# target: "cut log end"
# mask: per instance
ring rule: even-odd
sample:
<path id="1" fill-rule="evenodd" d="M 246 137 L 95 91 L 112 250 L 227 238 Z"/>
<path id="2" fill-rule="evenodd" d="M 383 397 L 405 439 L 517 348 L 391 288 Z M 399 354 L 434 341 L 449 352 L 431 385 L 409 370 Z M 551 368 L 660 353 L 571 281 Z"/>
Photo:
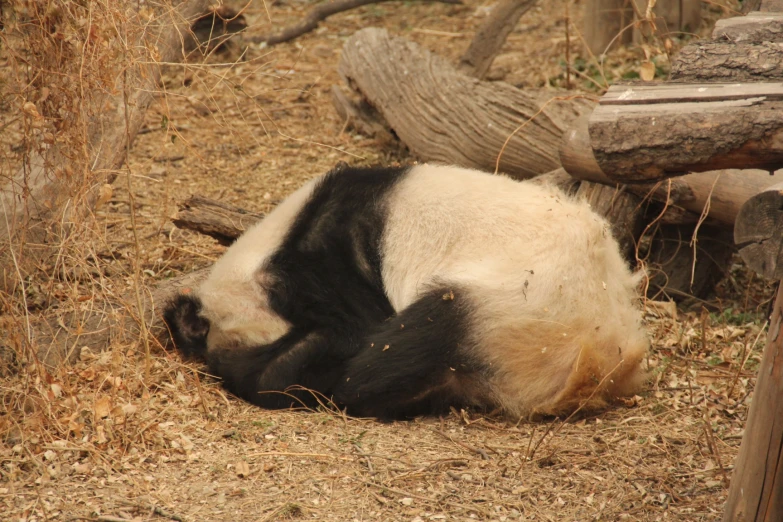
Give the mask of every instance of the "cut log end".
<path id="1" fill-rule="evenodd" d="M 742 206 L 735 222 L 734 237 L 735 242 L 739 248 L 740 255 L 749 267 L 761 275 L 774 279 L 783 279 L 783 182 L 768 188 L 750 199 Z"/>

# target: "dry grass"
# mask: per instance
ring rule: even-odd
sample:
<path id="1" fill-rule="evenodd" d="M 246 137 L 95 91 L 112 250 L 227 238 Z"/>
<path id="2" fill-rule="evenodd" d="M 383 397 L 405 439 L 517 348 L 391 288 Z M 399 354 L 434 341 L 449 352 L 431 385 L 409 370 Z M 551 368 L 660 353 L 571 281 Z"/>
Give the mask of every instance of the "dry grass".
<path id="1" fill-rule="evenodd" d="M 316 32 L 274 49 L 250 48 L 238 62 L 235 55 L 214 55 L 203 63 L 164 67 L 162 89 L 131 152 L 128 168 L 104 206 L 75 226 L 56 263 L 49 263 L 2 295 L 1 329 L 16 362 L 6 364 L 0 377 L 0 512 L 4 520 L 409 520 L 719 520 L 765 339 L 762 321 L 771 290 L 735 265 L 713 304 L 721 313 L 688 312 L 672 317 L 670 308 L 650 305 L 647 317 L 654 347 L 649 360 L 654 377 L 644 394 L 604 414 L 569 421 L 516 422 L 459 411 L 445 418 L 386 424 L 326 412 L 270 412 L 251 407 L 226 395 L 212 380 L 153 345 L 149 360 L 138 337 L 117 333 L 103 351 L 86 349 L 74 341 L 75 362 L 56 369 L 44 369 L 27 337 L 27 321 L 35 322 L 39 313 L 83 312 L 112 296 L 131 312 L 138 306 L 131 296 L 162 280 L 209 264 L 224 250 L 209 239 L 176 229 L 169 223 L 177 202 L 193 192 L 265 212 L 304 181 L 343 160 L 355 163 L 385 163 L 406 158 L 379 148 L 373 141 L 344 131 L 328 100 L 342 41 L 360 27 L 383 24 L 454 60 L 466 48 L 486 6 L 475 0 L 463 6 L 417 3 L 378 4 L 333 17 Z M 546 89 L 564 82 L 564 1 L 556 0 L 529 12 L 511 37 L 494 74 L 526 88 Z M 45 136 L 22 109 L 26 100 L 40 101 L 42 87 L 33 67 L 10 54 L 8 41 L 2 41 L 0 76 L 0 172 L 12 172 Z M 613 79 L 637 70 L 651 49 L 622 50 L 608 56 L 599 74 L 576 38 L 571 40 L 570 57 L 585 75 Z M 299 18 L 308 4 L 292 0 L 278 5 L 256 3 L 245 10 L 253 33 L 266 33 Z M 107 73 L 98 62 L 73 88 L 99 88 Z M 75 152 L 85 116 L 75 116 L 71 126 L 58 131 Z M 57 76 L 51 57 L 37 67 Z M 596 90 L 595 83 L 578 75 L 580 87 Z M 66 60 L 61 77 L 76 74 Z M 76 93 L 63 90 L 63 104 Z M 72 34 L 86 34 L 77 23 Z"/>

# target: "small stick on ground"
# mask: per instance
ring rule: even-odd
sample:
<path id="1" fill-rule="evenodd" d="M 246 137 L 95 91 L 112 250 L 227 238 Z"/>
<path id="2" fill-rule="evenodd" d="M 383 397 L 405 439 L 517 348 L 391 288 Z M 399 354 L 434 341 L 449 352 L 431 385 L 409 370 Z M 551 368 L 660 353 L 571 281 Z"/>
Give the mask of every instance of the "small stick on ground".
<path id="1" fill-rule="evenodd" d="M 483 460 L 489 460 L 489 457 L 487 453 L 484 449 L 475 447 L 465 443 L 455 440 L 443 431 L 439 430 L 431 430 L 445 438 L 451 442 L 456 444 L 468 450 L 481 456 Z"/>
<path id="2" fill-rule="evenodd" d="M 537 0 L 502 0 L 492 10 L 487 19 L 477 32 L 468 49 L 461 58 L 458 67 L 462 73 L 481 79 L 485 77 L 493 61 L 504 45 L 508 36 L 517 24 L 522 15 L 537 3 Z"/>
<path id="3" fill-rule="evenodd" d="M 146 510 L 154 513 L 160 516 L 179 522 L 185 522 L 185 518 L 175 513 L 173 513 L 163 508 L 151 504 L 141 503 L 125 500 L 120 500 L 123 504 L 134 507 L 140 510 Z M 121 520 L 127 520 L 126 518 Z"/>

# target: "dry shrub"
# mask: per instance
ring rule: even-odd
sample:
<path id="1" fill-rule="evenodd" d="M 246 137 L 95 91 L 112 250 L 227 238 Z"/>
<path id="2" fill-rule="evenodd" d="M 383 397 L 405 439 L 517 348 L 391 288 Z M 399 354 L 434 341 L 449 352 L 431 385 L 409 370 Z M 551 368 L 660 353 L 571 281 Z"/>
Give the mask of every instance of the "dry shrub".
<path id="1" fill-rule="evenodd" d="M 4 382 L 0 388 L 3 414 L 0 418 L 0 436 L 10 443 L 20 442 L 22 435 L 39 431 L 42 440 L 106 440 L 110 433 L 95 423 L 110 416 L 94 412 L 86 426 L 81 420 L 88 402 L 90 412 L 105 401 L 102 395 L 110 392 L 109 404 L 116 405 L 120 393 L 139 398 L 158 377 L 142 383 L 137 374 L 125 375 L 119 370 L 121 359 L 138 357 L 134 348 L 140 337 L 113 335 L 107 354 L 110 369 L 105 372 L 87 368 L 93 360 L 83 348 L 86 318 L 98 315 L 113 316 L 124 311 L 138 316 L 141 300 L 124 298 L 128 284 L 137 298 L 143 292 L 137 255 L 124 265 L 113 263 L 112 246 L 94 213 L 112 197 L 112 182 L 120 175 L 128 182 L 132 239 L 138 252 L 130 171 L 123 164 L 128 147 L 142 120 L 133 116 L 142 113 L 153 97 L 159 62 L 168 44 L 160 33 L 176 14 L 170 2 L 152 4 L 134 1 L 98 0 L 15 0 L 3 5 L 0 55 L 5 64 L 0 70 L 0 127 L 3 131 L 0 167 L 0 375 Z M 40 334 L 48 326 L 47 336 L 59 336 L 68 356 L 82 356 L 83 368 L 51 368 L 42 364 Z M 137 369 L 137 360 L 122 367 Z M 151 362 L 147 353 L 146 368 L 148 378 Z M 140 334 L 147 334 L 141 319 Z M 175 33 L 174 44 L 183 36 Z"/>

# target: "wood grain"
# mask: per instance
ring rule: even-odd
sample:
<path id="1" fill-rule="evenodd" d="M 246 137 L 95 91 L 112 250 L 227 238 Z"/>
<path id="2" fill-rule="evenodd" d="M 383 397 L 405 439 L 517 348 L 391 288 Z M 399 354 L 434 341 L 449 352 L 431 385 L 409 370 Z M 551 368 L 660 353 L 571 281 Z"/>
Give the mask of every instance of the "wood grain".
<path id="1" fill-rule="evenodd" d="M 398 137 L 420 159 L 493 171 L 500 154 L 499 170 L 519 178 L 527 178 L 559 168 L 558 151 L 561 136 L 573 119 L 589 111 L 594 104 L 580 98 L 560 100 L 548 104 L 537 96 L 531 95 L 502 82 L 483 82 L 460 73 L 443 59 L 402 38 L 393 38 L 384 29 L 370 28 L 356 32 L 345 44 L 339 66 L 339 72 L 347 85 L 374 107 Z"/>
<path id="2" fill-rule="evenodd" d="M 778 291 L 772 314 L 765 348 L 742 442 L 731 480 L 731 486 L 723 518 L 723 522 L 748 521 L 777 522 L 783 520 L 783 421 L 783 335 L 781 329 L 783 318 L 783 285 Z"/>
<path id="3" fill-rule="evenodd" d="M 678 86 L 640 85 L 613 85 L 606 96 L 607 104 L 601 103 L 591 115 L 589 123 L 590 140 L 596 160 L 602 171 L 613 180 L 627 182 L 652 181 L 686 173 L 737 168 L 775 170 L 783 166 L 783 103 L 780 99 L 780 83 L 770 84 L 742 84 L 735 86 L 704 84 Z M 616 104 L 620 101 L 633 100 L 633 104 Z"/>
<path id="4" fill-rule="evenodd" d="M 763 276 L 774 279 L 783 279 L 783 183 L 778 183 L 757 194 L 748 200 L 741 208 L 735 224 L 734 235 L 735 242 L 740 249 L 740 253 L 748 266 Z"/>

